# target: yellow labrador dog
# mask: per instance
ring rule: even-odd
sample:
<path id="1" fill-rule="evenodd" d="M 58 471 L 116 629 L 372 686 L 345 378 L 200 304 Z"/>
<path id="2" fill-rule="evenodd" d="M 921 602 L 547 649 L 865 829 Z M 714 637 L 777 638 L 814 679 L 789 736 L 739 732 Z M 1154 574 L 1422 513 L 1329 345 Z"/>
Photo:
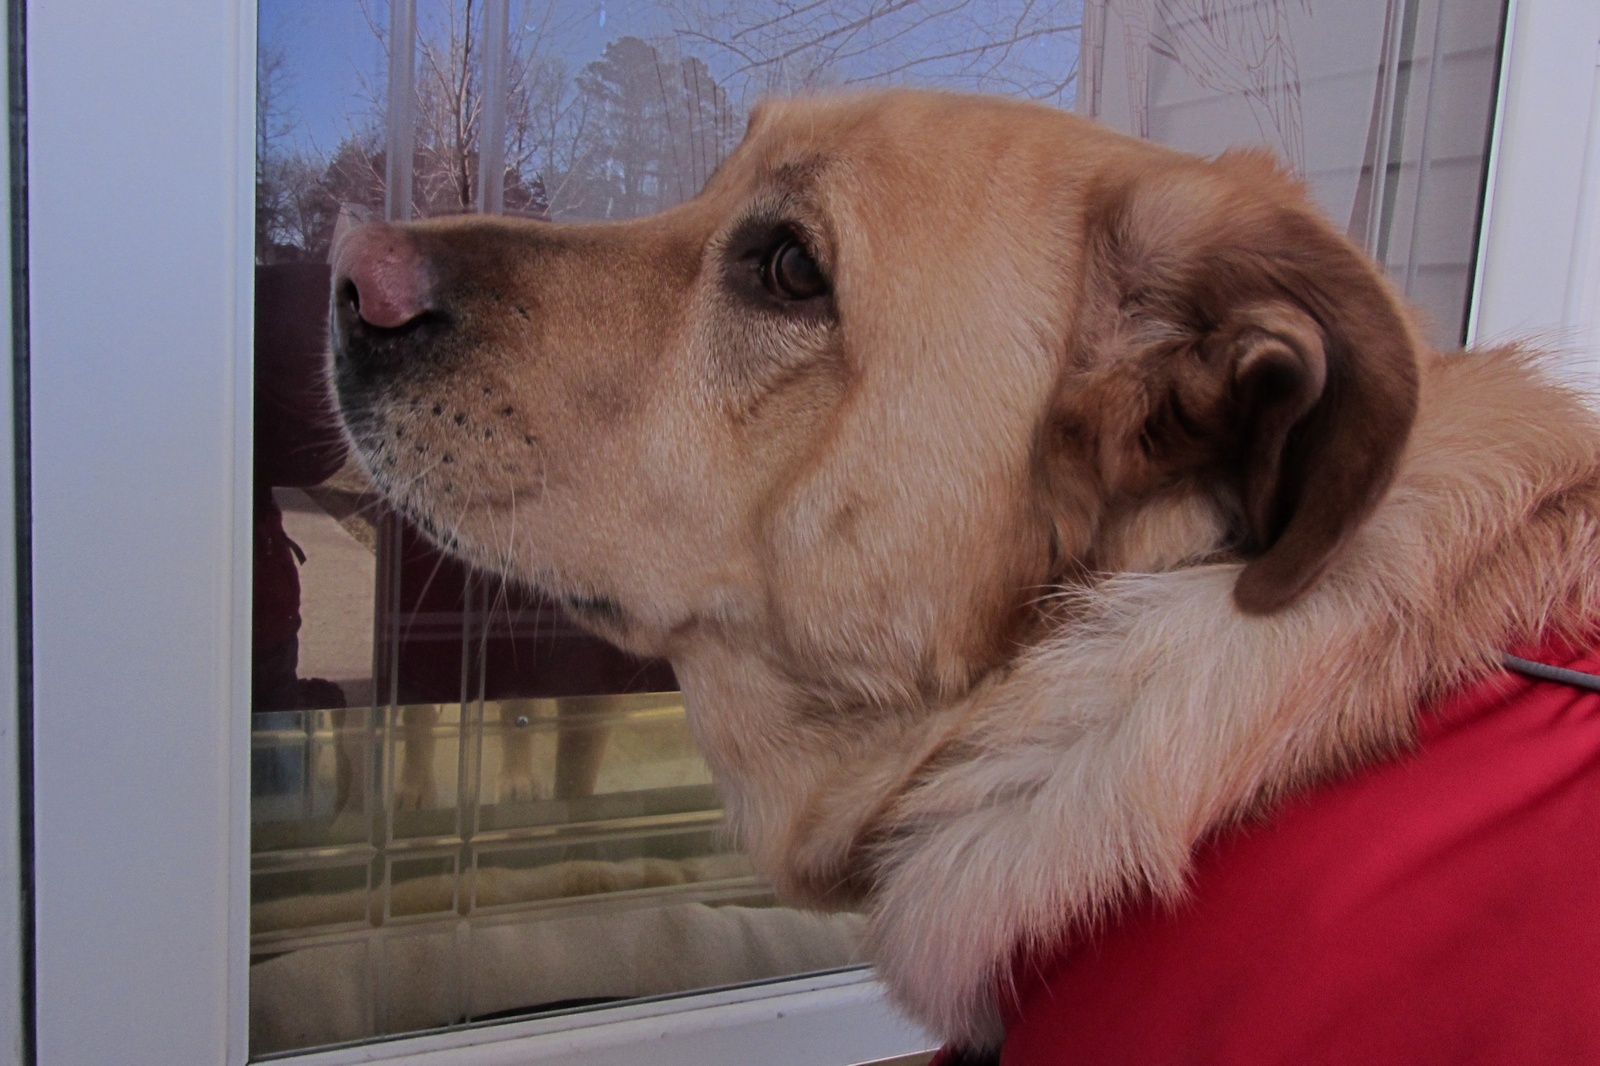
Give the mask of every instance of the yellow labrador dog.
<path id="1" fill-rule="evenodd" d="M 1207 161 L 1131 139 L 1049 108 L 988 98 L 898 92 L 763 104 L 739 147 L 693 201 L 648 219 L 592 226 L 462 218 L 356 231 L 336 253 L 334 379 L 348 430 L 377 483 L 416 522 L 461 557 L 562 597 L 578 619 L 631 652 L 670 659 L 740 842 L 789 900 L 868 912 L 873 957 L 898 1003 L 958 1047 L 991 1049 L 1001 1040 L 1009 968 L 1020 954 L 1094 932 L 1127 900 L 1181 898 L 1198 845 L 1310 788 L 1406 752 L 1425 704 L 1497 673 L 1500 651 L 1588 633 L 1600 615 L 1600 425 L 1519 351 L 1442 354 L 1425 347 L 1412 311 L 1268 157 L 1244 151 Z"/>

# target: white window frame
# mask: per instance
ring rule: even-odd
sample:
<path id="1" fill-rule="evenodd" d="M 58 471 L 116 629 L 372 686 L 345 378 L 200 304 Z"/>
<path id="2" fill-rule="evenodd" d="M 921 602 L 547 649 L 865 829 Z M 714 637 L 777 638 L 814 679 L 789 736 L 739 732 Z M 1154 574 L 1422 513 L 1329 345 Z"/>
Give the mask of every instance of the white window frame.
<path id="1" fill-rule="evenodd" d="M 15 494 L 14 402 L 12 366 L 0 367 L 0 1066 L 22 1066 L 25 1058 L 23 968 L 25 964 L 21 857 L 23 844 L 20 763 L 21 728 L 18 653 Z M 12 233 L 8 223 L 0 235 L 0 335 L 8 345 L 13 337 L 12 294 Z M 11 204 L 10 138 L 0 138 L 0 203 Z M 9 21 L 0 22 L 0 87 L 10 85 Z"/>
<path id="2" fill-rule="evenodd" d="M 1600 5 L 1591 0 L 1511 0 L 1494 130 L 1475 288 L 1468 317 L 1468 343 L 1487 344 L 1524 340 L 1562 352 L 1570 380 L 1600 394 Z"/>
<path id="3" fill-rule="evenodd" d="M 77 1 L 27 4 L 34 787 L 38 1063 L 135 1066 L 247 1061 L 249 616 L 254 3 Z M 1595 73 L 1600 13 L 1593 0 L 1521 0 L 1510 37 L 1472 327 L 1476 336 L 1593 325 L 1600 302 L 1600 238 L 1574 239 L 1580 220 L 1600 220 L 1600 120 Z M 537 1062 L 621 1066 L 754 1062 L 830 1066 L 918 1050 L 927 1039 L 892 1013 L 875 981 L 857 972 L 295 1056 L 309 1066 L 370 1062 L 463 1066 Z M 0 375 L 0 529 L 7 529 L 11 410 Z M 0 821 L 16 826 L 14 765 L 2 748 L 15 735 L 0 728 Z M 13 926 L 0 919 L 0 958 L 15 976 L 25 957 Z M 0 541 L 0 598 L 9 603 L 13 541 Z M 0 1046 L 0 1063 L 21 1062 L 16 1025 Z M 0 649 L 0 691 L 17 691 L 10 661 Z M 10 611 L 0 609 L 0 641 L 13 648 Z M 15 875 L 0 906 L 15 914 Z M 14 986 L 0 979 L 6 1009 L 17 1003 Z M 1555 159 L 1581 177 L 1562 183 Z"/>

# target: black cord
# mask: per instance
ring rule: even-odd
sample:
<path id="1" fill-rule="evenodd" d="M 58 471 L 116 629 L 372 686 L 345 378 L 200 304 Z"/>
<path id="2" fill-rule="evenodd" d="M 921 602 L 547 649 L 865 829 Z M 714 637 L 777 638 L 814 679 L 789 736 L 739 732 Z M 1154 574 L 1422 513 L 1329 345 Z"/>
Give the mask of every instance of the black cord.
<path id="1" fill-rule="evenodd" d="M 1502 654 L 1501 663 L 1508 670 L 1538 679 L 1560 683 L 1588 691 L 1600 692 L 1600 676 L 1564 668 L 1556 667 L 1512 656 L 1508 654 Z"/>

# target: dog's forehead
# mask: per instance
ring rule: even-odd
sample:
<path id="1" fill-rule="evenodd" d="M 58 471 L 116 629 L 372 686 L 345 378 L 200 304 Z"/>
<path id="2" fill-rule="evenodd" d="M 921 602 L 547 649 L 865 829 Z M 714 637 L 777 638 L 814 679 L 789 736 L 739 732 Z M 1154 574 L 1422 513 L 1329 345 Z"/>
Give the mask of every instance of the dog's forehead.
<path id="1" fill-rule="evenodd" d="M 729 163 L 736 176 L 765 186 L 798 189 L 814 184 L 823 174 L 843 164 L 857 170 L 878 163 L 901 170 L 917 162 L 939 159 L 938 142 L 962 138 L 964 132 L 993 134 L 997 118 L 1009 126 L 1035 117 L 1005 101 L 905 90 L 814 97 L 764 99 L 752 111 L 744 139 Z"/>
<path id="2" fill-rule="evenodd" d="M 1153 148 L 1059 110 L 1020 100 L 923 90 L 897 89 L 829 96 L 766 99 L 753 108 L 743 141 L 707 188 L 803 193 L 823 185 L 880 193 L 896 187 L 896 196 L 947 195 L 973 184 L 990 185 L 1000 172 L 1019 189 L 1051 181 L 1075 182 L 1113 155 L 1149 153 Z"/>
<path id="3" fill-rule="evenodd" d="M 846 156 L 860 119 L 854 121 L 831 101 L 803 99 L 774 99 L 761 102 L 752 112 L 744 139 L 714 177 L 711 185 L 725 184 L 781 191 L 800 191 L 816 183 L 832 162 Z"/>

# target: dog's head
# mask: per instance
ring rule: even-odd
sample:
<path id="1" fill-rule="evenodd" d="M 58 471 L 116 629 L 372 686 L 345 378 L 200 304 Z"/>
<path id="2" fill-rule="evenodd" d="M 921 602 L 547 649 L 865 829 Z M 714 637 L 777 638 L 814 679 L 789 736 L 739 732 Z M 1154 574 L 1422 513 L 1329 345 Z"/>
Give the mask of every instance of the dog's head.
<path id="1" fill-rule="evenodd" d="M 592 226 L 468 218 L 356 231 L 336 253 L 334 378 L 348 429 L 378 484 L 425 529 L 462 556 L 563 596 L 580 619 L 632 651 L 671 657 L 690 688 L 716 673 L 759 672 L 746 694 L 786 685 L 823 708 L 902 707 L 949 697 L 1012 656 L 1040 624 L 1047 590 L 1107 573 L 1238 560 L 1237 607 L 1258 614 L 1287 608 L 1312 588 L 1386 489 L 1413 419 L 1417 395 L 1417 333 L 1379 274 L 1266 158 L 1246 153 L 1205 161 L 1128 139 L 1054 110 L 998 100 L 902 92 L 761 106 L 743 141 L 695 200 L 649 219 Z"/>

